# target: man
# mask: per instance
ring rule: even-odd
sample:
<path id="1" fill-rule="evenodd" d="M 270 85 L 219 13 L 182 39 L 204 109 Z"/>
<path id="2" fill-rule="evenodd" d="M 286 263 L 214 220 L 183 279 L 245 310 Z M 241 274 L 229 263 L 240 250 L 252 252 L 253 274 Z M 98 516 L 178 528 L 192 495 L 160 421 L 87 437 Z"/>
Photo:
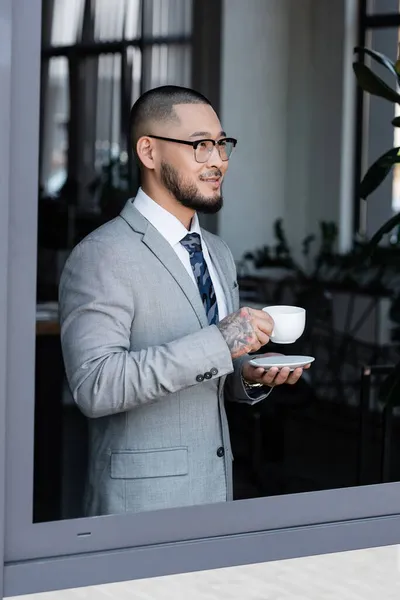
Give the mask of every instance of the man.
<path id="1" fill-rule="evenodd" d="M 215 112 L 206 98 L 192 90 L 173 86 L 165 86 L 146 92 L 134 105 L 131 112 L 132 145 L 141 169 L 142 186 L 135 199 L 129 200 L 119 216 L 92 233 L 75 248 L 67 261 L 60 284 L 61 338 L 68 380 L 74 399 L 83 413 L 90 418 L 90 453 L 86 500 L 86 514 L 95 515 L 159 509 L 225 501 L 232 499 L 232 458 L 223 394 L 230 400 L 253 402 L 265 399 L 273 385 L 296 383 L 302 373 L 301 368 L 290 374 L 287 369 L 265 371 L 250 367 L 248 354 L 267 344 L 273 328 L 272 319 L 262 311 L 240 308 L 234 260 L 226 244 L 219 238 L 200 229 L 196 212 L 215 213 L 222 207 L 221 187 L 236 140 L 226 136 Z"/>

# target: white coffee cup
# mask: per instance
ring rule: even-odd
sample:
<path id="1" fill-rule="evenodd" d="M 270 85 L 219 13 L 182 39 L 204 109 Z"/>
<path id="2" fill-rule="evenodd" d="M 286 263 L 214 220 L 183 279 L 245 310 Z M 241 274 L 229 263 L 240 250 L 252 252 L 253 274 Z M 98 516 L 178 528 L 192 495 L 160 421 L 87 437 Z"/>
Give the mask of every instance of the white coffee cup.
<path id="1" fill-rule="evenodd" d="M 265 307 L 262 309 L 271 316 L 274 322 L 274 328 L 270 338 L 274 343 L 281 344 L 290 344 L 295 342 L 304 332 L 306 319 L 306 312 L 304 308 L 293 306 L 278 305 Z"/>

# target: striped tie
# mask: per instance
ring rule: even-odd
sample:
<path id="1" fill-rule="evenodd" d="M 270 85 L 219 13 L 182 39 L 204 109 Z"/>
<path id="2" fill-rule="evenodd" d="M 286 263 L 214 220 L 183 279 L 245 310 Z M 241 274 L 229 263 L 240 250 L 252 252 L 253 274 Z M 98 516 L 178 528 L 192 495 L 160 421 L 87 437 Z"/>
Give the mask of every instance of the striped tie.
<path id="1" fill-rule="evenodd" d="M 181 243 L 189 253 L 192 268 L 199 290 L 200 294 L 206 313 L 210 325 L 218 323 L 218 310 L 217 301 L 214 288 L 202 250 L 200 235 L 197 233 L 188 233 L 181 241 Z"/>

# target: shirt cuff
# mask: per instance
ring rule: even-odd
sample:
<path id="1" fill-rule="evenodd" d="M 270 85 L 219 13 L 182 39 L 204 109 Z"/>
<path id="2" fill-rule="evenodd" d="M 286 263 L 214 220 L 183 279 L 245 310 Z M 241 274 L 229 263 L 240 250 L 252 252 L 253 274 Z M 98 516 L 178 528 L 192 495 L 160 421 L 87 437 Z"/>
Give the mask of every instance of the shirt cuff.
<path id="1" fill-rule="evenodd" d="M 248 398 L 246 399 L 240 397 L 236 400 L 239 402 L 242 402 L 253 405 L 267 398 L 271 394 L 273 387 L 262 386 L 253 388 L 254 389 L 249 389 L 244 385 L 243 378 L 241 378 L 241 385 L 243 390 L 243 394 Z"/>

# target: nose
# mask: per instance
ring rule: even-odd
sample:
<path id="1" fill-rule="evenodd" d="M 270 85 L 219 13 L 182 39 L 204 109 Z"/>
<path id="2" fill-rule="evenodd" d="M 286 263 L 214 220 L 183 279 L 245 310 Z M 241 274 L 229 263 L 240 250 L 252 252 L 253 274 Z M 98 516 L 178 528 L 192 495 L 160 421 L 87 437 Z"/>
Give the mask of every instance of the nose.
<path id="1" fill-rule="evenodd" d="M 218 167 L 220 170 L 222 166 L 223 168 L 224 162 L 221 158 L 219 152 L 217 145 L 214 145 L 213 149 L 212 150 L 206 163 L 208 167 Z"/>

